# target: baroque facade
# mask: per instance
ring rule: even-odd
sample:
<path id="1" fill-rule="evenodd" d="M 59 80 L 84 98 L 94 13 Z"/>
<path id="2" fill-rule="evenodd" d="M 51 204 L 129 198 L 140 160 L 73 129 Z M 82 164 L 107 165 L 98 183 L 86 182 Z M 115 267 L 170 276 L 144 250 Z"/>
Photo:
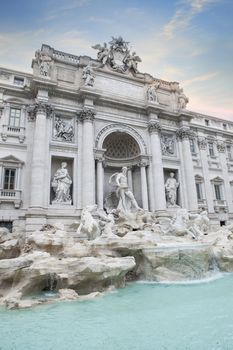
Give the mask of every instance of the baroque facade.
<path id="1" fill-rule="evenodd" d="M 82 208 L 97 203 L 99 208 L 114 206 L 114 189 L 109 179 L 123 167 L 127 167 L 128 184 L 139 206 L 146 210 L 154 211 L 158 217 L 171 216 L 178 207 L 187 208 L 191 213 L 206 209 L 213 225 L 225 224 L 233 221 L 233 122 L 196 113 L 187 109 L 188 100 L 178 83 L 160 80 L 138 70 L 141 59 L 135 52 L 130 52 L 128 43 L 120 37 L 114 38 L 108 44 L 92 46 L 97 52 L 97 59 L 84 56 L 77 56 L 58 51 L 45 44 L 36 53 L 32 63 L 32 75 L 0 67 L 0 225 L 20 227 L 30 231 L 40 227 L 44 224 L 62 220 L 72 232 L 72 224 L 80 215 Z"/>

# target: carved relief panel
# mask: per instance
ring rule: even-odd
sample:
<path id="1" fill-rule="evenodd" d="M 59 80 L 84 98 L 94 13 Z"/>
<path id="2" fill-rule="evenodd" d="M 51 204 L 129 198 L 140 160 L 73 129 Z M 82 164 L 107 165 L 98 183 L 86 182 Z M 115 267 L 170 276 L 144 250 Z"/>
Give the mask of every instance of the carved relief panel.
<path id="1" fill-rule="evenodd" d="M 70 118 L 64 117 L 60 115 L 56 115 L 54 116 L 53 125 L 53 140 L 65 142 L 73 142 L 74 140 L 74 118 Z"/>
<path id="2" fill-rule="evenodd" d="M 166 134 L 162 134 L 161 137 L 161 147 L 162 155 L 164 156 L 175 157 L 176 155 L 175 138 L 175 136 L 174 135 Z"/>

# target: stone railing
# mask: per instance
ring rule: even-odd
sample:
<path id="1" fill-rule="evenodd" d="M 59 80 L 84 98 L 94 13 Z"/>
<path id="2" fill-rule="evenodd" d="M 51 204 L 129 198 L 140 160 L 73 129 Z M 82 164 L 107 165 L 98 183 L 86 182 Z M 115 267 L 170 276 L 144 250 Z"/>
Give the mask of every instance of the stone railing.
<path id="1" fill-rule="evenodd" d="M 77 56 L 70 54 L 65 53 L 60 51 L 54 50 L 53 55 L 52 55 L 55 60 L 60 60 L 76 64 L 80 63 L 78 62 L 80 61 L 79 56 Z"/>
<path id="2" fill-rule="evenodd" d="M 21 190 L 11 190 L 1 189 L 0 192 L 0 203 L 7 202 L 5 203 L 13 202 L 15 207 L 15 208 L 19 208 L 21 203 Z"/>
<path id="3" fill-rule="evenodd" d="M 225 213 L 226 211 L 227 213 L 228 209 L 226 200 L 214 200 L 214 208 L 215 212 L 219 212 L 220 208 L 222 211 L 223 209 Z"/>
<path id="4" fill-rule="evenodd" d="M 7 140 L 8 136 L 11 137 L 18 137 L 20 142 L 20 143 L 24 142 L 25 136 L 25 127 L 18 126 L 4 125 L 2 127 L 2 140 L 5 141 Z"/>

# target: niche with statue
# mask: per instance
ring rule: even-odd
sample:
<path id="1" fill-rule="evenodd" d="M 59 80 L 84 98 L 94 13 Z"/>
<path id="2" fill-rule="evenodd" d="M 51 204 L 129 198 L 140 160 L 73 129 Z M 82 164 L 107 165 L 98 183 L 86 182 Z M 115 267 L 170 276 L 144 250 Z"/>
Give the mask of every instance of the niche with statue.
<path id="1" fill-rule="evenodd" d="M 61 157 L 52 157 L 51 168 L 51 184 L 50 199 L 50 203 L 54 205 L 72 205 L 73 201 L 73 159 L 69 158 Z"/>

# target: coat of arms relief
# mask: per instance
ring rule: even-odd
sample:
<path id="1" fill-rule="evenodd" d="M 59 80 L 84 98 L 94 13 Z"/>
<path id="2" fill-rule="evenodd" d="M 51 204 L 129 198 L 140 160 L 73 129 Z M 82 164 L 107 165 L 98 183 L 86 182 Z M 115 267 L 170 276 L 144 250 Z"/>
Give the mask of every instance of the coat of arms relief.
<path id="1" fill-rule="evenodd" d="M 130 52 L 129 46 L 129 42 L 124 41 L 121 36 L 117 38 L 113 37 L 109 44 L 109 48 L 106 42 L 102 45 L 98 44 L 91 47 L 98 50 L 97 57 L 104 67 L 106 65 L 111 68 L 111 69 L 121 73 L 128 73 L 130 70 L 134 73 L 138 73 L 137 64 L 141 61 L 140 57 L 136 55 L 136 52 Z"/>

